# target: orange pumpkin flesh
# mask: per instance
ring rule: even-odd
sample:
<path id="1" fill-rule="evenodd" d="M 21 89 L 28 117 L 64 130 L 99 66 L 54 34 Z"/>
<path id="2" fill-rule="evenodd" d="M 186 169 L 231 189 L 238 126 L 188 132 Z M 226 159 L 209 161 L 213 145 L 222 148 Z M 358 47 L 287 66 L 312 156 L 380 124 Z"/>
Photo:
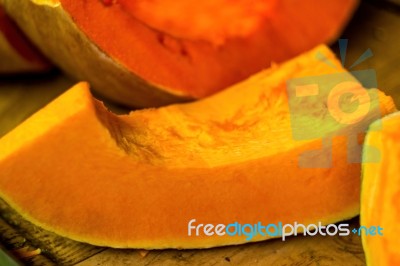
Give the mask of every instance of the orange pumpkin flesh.
<path id="1" fill-rule="evenodd" d="M 322 46 L 291 61 L 264 71 L 214 96 L 194 103 L 173 105 L 161 108 L 136 111 L 128 115 L 117 116 L 107 111 L 100 102 L 93 100 L 85 83 L 80 83 L 33 116 L 0 140 L 0 196 L 27 218 L 42 227 L 73 239 L 99 245 L 153 249 L 164 248 L 199 248 L 242 243 L 246 241 L 242 236 L 231 237 L 226 235 L 222 237 L 188 236 L 187 224 L 192 218 L 202 223 L 226 224 L 236 222 L 253 224 L 260 221 L 264 223 L 332 223 L 358 215 L 359 206 L 360 164 L 348 164 L 346 158 L 346 139 L 339 137 L 333 140 L 333 168 L 299 168 L 297 159 L 302 152 L 320 148 L 321 140 L 295 141 L 292 136 L 286 91 L 286 81 L 292 78 L 345 72 L 328 48 Z M 391 98 L 379 93 L 380 109 L 377 98 L 371 114 L 393 112 L 395 108 Z M 332 68 L 325 60 L 330 60 L 337 68 Z M 266 239 L 257 235 L 253 241 Z M 324 55 L 324 60 L 319 60 L 317 54 Z M 309 101 L 310 107 L 318 103 Z M 348 125 L 345 130 L 352 130 Z"/>
<path id="2" fill-rule="evenodd" d="M 349 18 L 358 2 L 357 0 L 344 0 L 324 2 L 313 0 L 263 0 L 253 1 L 250 6 L 246 1 L 209 0 L 205 1 L 112 1 L 90 0 L 85 1 L 65 0 L 23 0 L 19 1 L 3 0 L 8 11 L 36 44 L 63 69 L 81 80 L 87 80 L 104 95 L 118 102 L 136 107 L 157 106 L 179 101 L 208 96 L 255 73 L 271 65 L 271 62 L 281 62 L 309 49 L 318 44 L 330 41 L 336 38 Z M 53 27 L 46 27 L 50 22 Z"/>
<path id="3" fill-rule="evenodd" d="M 366 144 L 377 148 L 380 153 L 380 160 L 376 163 L 363 163 L 363 175 L 361 201 L 361 225 L 367 227 L 374 226 L 383 228 L 383 236 L 377 235 L 362 235 L 364 250 L 366 254 L 367 264 L 373 266 L 385 266 L 400 265 L 400 228 L 400 146 L 398 140 L 400 136 L 400 115 L 397 113 L 387 117 L 373 124 L 366 138 Z M 371 150 L 364 151 L 364 158 L 371 157 Z"/>
<path id="4" fill-rule="evenodd" d="M 117 4 L 120 5 L 122 10 L 152 28 L 181 39 L 190 40 L 203 40 L 216 45 L 224 44 L 229 38 L 246 37 L 256 31 L 262 24 L 267 19 L 271 18 L 275 12 L 277 7 L 277 0 L 260 1 L 253 1 L 250 5 L 247 0 L 237 0 L 234 2 L 226 0 L 203 1 L 194 3 L 193 1 L 181 0 L 170 1 L 166 0 L 140 1 L 119 0 L 109 5 Z"/>
<path id="5" fill-rule="evenodd" d="M 50 64 L 28 40 L 12 20 L 8 17 L 0 3 L 0 74 L 10 74 L 24 72 L 40 72 L 49 70 L 51 68 Z"/>

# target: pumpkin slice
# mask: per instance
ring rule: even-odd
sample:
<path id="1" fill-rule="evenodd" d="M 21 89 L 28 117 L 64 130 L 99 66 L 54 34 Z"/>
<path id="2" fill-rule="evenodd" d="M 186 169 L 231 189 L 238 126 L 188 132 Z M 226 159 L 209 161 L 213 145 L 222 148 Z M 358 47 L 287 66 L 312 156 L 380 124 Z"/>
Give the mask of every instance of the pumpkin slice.
<path id="1" fill-rule="evenodd" d="M 371 128 L 366 138 L 366 145 L 373 146 L 378 150 L 368 149 L 365 150 L 363 156 L 364 160 L 379 159 L 374 162 L 367 162 L 363 163 L 363 175 L 361 201 L 361 225 L 367 228 L 376 227 L 367 233 L 364 228 L 362 236 L 364 250 L 366 254 L 367 265 L 375 266 L 383 266 L 400 265 L 400 227 L 400 144 L 399 140 L 400 134 L 400 113 L 395 113 L 380 120 L 371 125 Z M 382 228 L 381 232 L 383 235 L 378 234 L 378 226 Z"/>
<path id="2" fill-rule="evenodd" d="M 7 15 L 0 4 L 0 74 L 11 74 L 23 72 L 38 72 L 47 71 L 51 68 L 50 64 L 28 40 L 17 26 Z"/>
<path id="3" fill-rule="evenodd" d="M 263 0 L 249 1 L 206 0 L 202 1 L 176 0 L 165 1 L 89 0 L 84 1 L 68 0 L 3 0 L 8 11 L 32 40 L 41 48 L 44 53 L 66 71 L 80 80 L 88 80 L 100 93 L 118 102 L 135 107 L 158 106 L 180 101 L 207 96 L 248 77 L 252 74 L 270 66 L 272 62 L 280 62 L 308 50 L 321 43 L 331 41 L 336 38 L 357 5 L 358 0 L 341 0 L 325 2 L 316 0 Z"/>
<path id="4" fill-rule="evenodd" d="M 29 220 L 47 229 L 76 240 L 105 246 L 144 248 L 201 248 L 247 242 L 245 236 L 188 236 L 188 222 L 194 218 L 199 223 L 227 224 L 236 222 L 254 224 L 258 222 L 269 223 L 332 223 L 355 216 L 359 211 L 360 163 L 348 163 L 346 156 L 348 150 L 345 137 L 333 137 L 332 149 L 333 153 L 332 167 L 323 167 L 316 164 L 318 160 L 328 160 L 331 156 L 325 153 L 311 159 L 315 167 L 301 167 L 298 160 L 302 153 L 321 148 L 321 139 L 297 140 L 293 138 L 286 86 L 287 81 L 309 76 L 314 81 L 325 75 L 341 73 L 355 82 L 354 78 L 343 69 L 328 48 L 322 46 L 280 66 L 276 66 L 209 98 L 189 104 L 179 104 L 161 108 L 136 111 L 128 115 L 117 116 L 107 111 L 102 104 L 91 97 L 86 83 L 80 83 L 33 116 L 0 140 L 0 195 Z M 391 112 L 395 109 L 391 98 L 381 94 L 370 101 L 371 110 L 361 124 L 368 124 L 379 115 Z M 327 116 L 326 102 L 317 97 L 305 97 L 301 109 L 320 110 L 311 112 L 310 123 L 313 116 Z M 328 124 L 329 131 L 357 132 L 356 127 L 346 124 Z M 257 235 L 252 242 L 268 238 Z"/>

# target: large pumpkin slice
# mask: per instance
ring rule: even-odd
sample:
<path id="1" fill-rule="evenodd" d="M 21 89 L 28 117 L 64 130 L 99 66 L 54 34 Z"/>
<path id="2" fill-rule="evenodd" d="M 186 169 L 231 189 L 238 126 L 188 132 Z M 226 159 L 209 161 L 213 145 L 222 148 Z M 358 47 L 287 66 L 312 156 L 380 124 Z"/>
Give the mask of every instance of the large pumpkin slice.
<path id="1" fill-rule="evenodd" d="M 352 13 L 358 1 L 352 0 L 321 1 L 317 0 L 263 0 L 249 1 L 206 0 L 202 1 L 176 0 L 165 1 L 89 0 L 84 1 L 68 0 L 2 0 L 8 11 L 32 40 L 40 47 L 44 53 L 66 71 L 81 80 L 87 80 L 103 94 L 118 102 L 137 107 L 156 106 L 187 99 L 207 96 L 241 80 L 262 69 L 270 66 L 273 61 L 280 62 L 312 48 L 319 44 L 333 40 L 337 36 Z"/>
<path id="2" fill-rule="evenodd" d="M 17 26 L 7 15 L 4 11 L 3 7 L 0 4 L 0 74 L 11 74 L 23 72 L 38 72 L 50 70 L 50 64 L 28 40 Z"/>
<path id="3" fill-rule="evenodd" d="M 246 236 L 188 236 L 188 222 L 193 219 L 198 223 L 226 224 L 235 222 L 255 224 L 260 223 L 331 223 L 355 216 L 359 210 L 360 164 L 349 163 L 346 157 L 357 150 L 353 147 L 348 148 L 346 137 L 333 137 L 332 147 L 332 167 L 318 165 L 317 161 L 328 161 L 331 155 L 324 151 L 310 159 L 313 167 L 298 164 L 302 153 L 321 148 L 321 139 L 294 140 L 285 83 L 298 78 L 311 76 L 309 81 L 316 81 L 322 77 L 342 73 L 341 79 L 351 79 L 357 88 L 361 88 L 350 74 L 345 72 L 328 48 L 323 46 L 291 61 L 263 72 L 210 98 L 189 104 L 172 105 L 164 108 L 137 111 L 127 115 L 117 116 L 107 111 L 102 104 L 92 98 L 85 83 L 80 83 L 8 134 L 0 142 L 0 195 L 27 218 L 47 229 L 77 240 L 99 245 L 118 247 L 157 248 L 197 248 L 246 242 Z M 380 94 L 368 102 L 360 101 L 361 107 L 370 106 L 370 112 L 359 124 L 367 125 L 381 113 L 385 114 L 395 109 L 391 98 Z M 321 122 L 319 118 L 329 117 L 326 100 L 316 97 L 305 97 L 297 111 L 311 110 L 308 123 Z M 358 132 L 354 125 L 329 123 L 324 125 L 326 132 Z M 309 134 L 321 130 L 315 124 Z M 257 235 L 251 241 L 268 238 Z M 329 61 L 337 67 L 331 67 Z"/>
<path id="4" fill-rule="evenodd" d="M 400 265 L 400 189 L 400 114 L 396 113 L 381 120 L 376 122 L 372 125 L 366 139 L 366 144 L 376 147 L 378 150 L 366 149 L 363 156 L 365 160 L 369 160 L 372 156 L 379 160 L 374 163 L 363 163 L 363 173 L 361 207 L 361 225 L 369 229 L 367 233 L 365 228 L 362 235 L 364 248 L 368 265 L 375 266 L 385 266 Z M 382 228 L 379 234 L 378 227 Z"/>

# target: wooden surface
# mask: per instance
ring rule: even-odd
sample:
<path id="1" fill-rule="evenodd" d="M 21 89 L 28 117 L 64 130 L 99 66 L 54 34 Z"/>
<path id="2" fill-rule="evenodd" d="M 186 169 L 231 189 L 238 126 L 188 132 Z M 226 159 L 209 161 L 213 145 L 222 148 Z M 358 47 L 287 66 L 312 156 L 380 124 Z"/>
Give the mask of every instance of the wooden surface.
<path id="1" fill-rule="evenodd" d="M 311 237 L 296 237 L 283 242 L 279 239 L 242 245 L 201 250 L 188 250 L 184 251 L 176 250 L 151 251 L 147 254 L 141 250 L 115 249 L 97 247 L 76 242 L 56 235 L 39 228 L 24 220 L 4 202 L 0 200 L 0 226 L 1 240 L 11 252 L 19 252 L 24 256 L 23 248 L 29 251 L 41 250 L 41 254 L 32 256 L 26 255 L 22 259 L 30 265 L 65 265 L 88 266 L 96 265 L 100 266 L 117 265 L 247 265 L 341 265 L 364 266 L 364 256 L 359 237 L 354 235 L 346 237 L 325 237 L 321 236 Z M 350 220 L 351 228 L 358 227 L 358 218 Z"/>
<path id="2" fill-rule="evenodd" d="M 3 246 L 27 265 L 77 265 L 81 266 L 96 265 L 100 266 L 107 265 L 300 265 L 365 265 L 364 256 L 359 236 L 352 235 L 345 237 L 292 237 L 288 241 L 274 240 L 229 247 L 216 248 L 204 250 L 190 250 L 184 251 L 176 250 L 150 251 L 147 255 L 145 251 L 135 250 L 120 250 L 93 246 L 69 240 L 46 231 L 33 225 L 23 219 L 4 202 L 0 200 L 0 241 Z M 349 39 L 349 47 L 346 66 L 351 65 L 368 47 L 373 51 L 374 56 L 353 69 L 360 69 L 372 68 L 376 70 L 379 88 L 394 97 L 396 103 L 400 107 L 400 12 L 398 8 L 390 5 L 374 4 L 364 2 L 342 37 Z M 75 82 L 59 73 L 54 73 L 45 77 L 3 78 L 0 82 L 0 137 L 16 126 L 34 112 L 72 85 Z M 349 222 L 353 227 L 358 227 L 358 217 Z M 117 112 L 122 110 L 116 107 Z"/>

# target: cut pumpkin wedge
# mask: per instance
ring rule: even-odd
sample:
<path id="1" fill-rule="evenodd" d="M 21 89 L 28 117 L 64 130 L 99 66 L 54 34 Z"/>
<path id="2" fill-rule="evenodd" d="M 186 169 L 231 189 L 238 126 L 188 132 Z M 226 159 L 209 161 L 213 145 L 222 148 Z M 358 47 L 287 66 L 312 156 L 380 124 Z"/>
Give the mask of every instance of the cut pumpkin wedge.
<path id="1" fill-rule="evenodd" d="M 9 17 L 5 12 L 0 0 L 0 74 L 10 74 L 32 72 L 43 72 L 51 70 L 51 64 L 31 43 L 17 26 Z"/>
<path id="2" fill-rule="evenodd" d="M 303 152 L 321 148 L 321 139 L 295 140 L 293 136 L 286 82 L 297 78 L 312 77 L 341 73 L 356 82 L 341 66 L 330 50 L 323 45 L 284 64 L 261 72 L 251 78 L 207 99 L 188 104 L 179 104 L 161 108 L 136 111 L 126 115 L 117 116 L 107 111 L 103 105 L 91 97 L 86 83 L 80 83 L 38 112 L 0 140 L 0 195 L 25 217 L 44 228 L 75 240 L 106 246 L 155 249 L 166 248 L 203 248 L 247 242 L 245 236 L 222 236 L 188 235 L 188 222 L 194 218 L 199 223 L 227 224 L 236 222 L 253 224 L 258 223 L 330 223 L 353 217 L 359 213 L 360 163 L 349 163 L 346 156 L 354 150 L 346 148 L 346 137 L 332 137 L 332 167 L 300 167 L 298 161 Z M 393 112 L 395 108 L 391 98 L 379 92 L 370 102 L 371 110 L 361 123 L 367 125 L 378 116 Z M 311 116 L 327 116 L 326 102 L 310 96 L 303 104 L 312 111 L 315 106 L 326 106 L 317 113 L 311 111 Z M 338 129 L 351 133 L 354 126 L 342 123 Z M 257 235 L 251 241 L 265 240 L 269 237 Z"/>
<path id="3" fill-rule="evenodd" d="M 250 75 L 269 67 L 272 62 L 281 62 L 308 50 L 319 44 L 332 41 L 337 37 L 357 6 L 359 0 L 340 0 L 323 2 L 318 0 L 261 0 L 250 1 L 205 0 L 201 1 L 189 0 L 150 1 L 102 0 L 87 0 L 83 1 L 69 0 L 3 0 L 6 9 L 25 32 L 43 52 L 65 71 L 80 80 L 88 80 L 94 89 L 110 99 L 129 106 L 138 107 L 151 107 L 208 96 L 250 76 Z"/>
<path id="4" fill-rule="evenodd" d="M 367 264 L 371 266 L 385 266 L 400 265 L 400 241 L 399 237 L 400 231 L 399 227 L 400 223 L 400 145 L 399 141 L 400 133 L 400 113 L 396 113 L 382 119 L 372 124 L 366 138 L 365 145 L 377 148 L 375 149 L 365 149 L 363 153 L 363 173 L 361 203 L 361 220 L 363 245 L 366 256 Z M 371 162 L 371 158 L 376 160 Z M 379 226 L 381 228 L 378 233 Z"/>

